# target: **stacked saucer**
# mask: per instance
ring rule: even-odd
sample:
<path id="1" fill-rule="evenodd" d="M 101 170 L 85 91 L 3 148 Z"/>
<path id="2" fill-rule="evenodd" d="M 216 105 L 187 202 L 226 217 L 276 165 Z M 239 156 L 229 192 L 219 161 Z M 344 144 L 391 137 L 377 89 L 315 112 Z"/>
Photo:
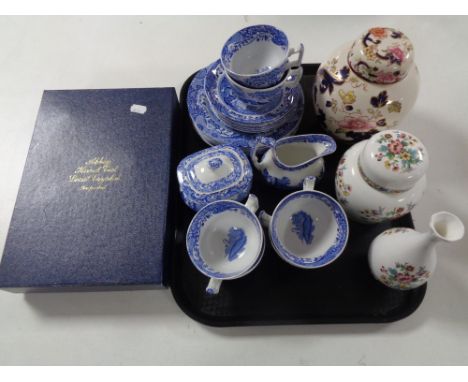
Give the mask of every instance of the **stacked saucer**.
<path id="1" fill-rule="evenodd" d="M 189 88 L 187 100 L 189 113 L 196 131 L 208 145 L 229 144 L 237 146 L 249 151 L 258 136 L 269 136 L 276 139 L 293 134 L 297 129 L 302 117 L 304 106 L 304 96 L 299 83 L 302 76 L 301 62 L 303 51 L 302 43 L 299 49 L 289 49 L 287 37 L 282 31 L 267 25 L 258 25 L 245 28 L 231 36 L 223 47 L 220 59 L 201 70 L 196 74 Z M 294 54 L 299 54 L 298 60 L 290 62 L 289 57 Z"/>

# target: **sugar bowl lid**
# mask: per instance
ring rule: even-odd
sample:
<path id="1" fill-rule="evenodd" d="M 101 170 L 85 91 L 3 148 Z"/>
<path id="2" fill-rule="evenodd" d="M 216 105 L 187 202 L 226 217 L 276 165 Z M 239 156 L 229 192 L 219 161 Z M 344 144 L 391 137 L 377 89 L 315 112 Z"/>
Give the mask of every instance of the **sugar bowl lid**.
<path id="1" fill-rule="evenodd" d="M 389 84 L 397 82 L 405 78 L 412 66 L 414 61 L 414 50 L 411 41 L 402 32 L 392 28 L 386 28 L 376 27 L 368 30 L 357 40 L 353 44 L 348 54 L 348 64 L 357 75 L 368 81 L 381 84 Z"/>
<path id="2" fill-rule="evenodd" d="M 424 175 L 428 166 L 428 154 L 426 149 L 420 140 L 413 135 L 403 131 L 397 130 L 385 130 L 374 135 L 367 142 L 359 156 L 359 167 L 362 174 L 366 181 L 372 186 L 383 191 L 405 191 L 411 189 Z"/>
<path id="3" fill-rule="evenodd" d="M 197 152 L 188 156 L 181 161 L 177 168 L 177 174 L 181 195 L 187 205 L 194 210 L 198 210 L 205 205 L 214 201 L 226 199 L 241 201 L 247 197 L 251 188 L 253 175 L 250 163 L 244 152 L 238 147 L 227 145 L 218 145 Z"/>

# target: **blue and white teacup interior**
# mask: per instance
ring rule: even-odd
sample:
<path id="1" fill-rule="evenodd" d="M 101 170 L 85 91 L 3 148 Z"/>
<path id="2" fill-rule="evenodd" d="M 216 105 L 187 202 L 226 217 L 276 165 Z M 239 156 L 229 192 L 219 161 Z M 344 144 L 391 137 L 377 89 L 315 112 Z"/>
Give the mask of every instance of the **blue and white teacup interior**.
<path id="1" fill-rule="evenodd" d="M 317 191 L 306 190 L 293 193 L 284 198 L 277 206 L 272 216 L 268 219 L 271 240 L 274 248 L 281 257 L 292 265 L 304 268 L 316 268 L 324 266 L 330 263 L 340 256 L 346 245 L 349 231 L 347 218 L 341 206 L 332 197 Z M 261 218 L 265 219 L 266 214 L 262 212 Z"/>
<path id="2" fill-rule="evenodd" d="M 303 49 L 302 45 L 298 50 L 289 50 L 289 43 L 286 34 L 280 30 L 270 25 L 255 25 L 243 29 L 237 32 L 229 38 L 222 48 L 221 57 L 221 61 L 229 76 L 242 85 L 253 88 L 265 88 L 273 86 L 279 82 L 283 77 L 285 72 L 292 66 L 287 57 L 298 52 L 301 58 L 294 63 L 297 67 L 302 59 Z"/>
<path id="3" fill-rule="evenodd" d="M 263 254 L 264 235 L 259 221 L 254 212 L 244 205 L 234 201 L 223 200 L 209 204 L 200 210 L 193 219 L 188 229 L 186 241 L 189 256 L 193 263 L 200 272 L 211 278 L 222 280 L 238 278 L 251 271 L 258 264 L 258 260 Z"/>

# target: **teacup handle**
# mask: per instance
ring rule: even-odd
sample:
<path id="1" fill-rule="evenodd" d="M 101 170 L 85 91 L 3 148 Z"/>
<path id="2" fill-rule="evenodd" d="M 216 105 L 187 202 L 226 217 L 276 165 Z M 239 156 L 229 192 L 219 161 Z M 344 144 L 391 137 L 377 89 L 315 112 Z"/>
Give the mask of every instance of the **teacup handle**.
<path id="1" fill-rule="evenodd" d="M 302 66 L 300 66 L 296 68 L 291 68 L 290 71 L 289 75 L 285 82 L 285 86 L 289 88 L 295 88 L 299 83 L 301 79 L 303 74 L 303 70 Z"/>
<path id="2" fill-rule="evenodd" d="M 255 142 L 255 143 L 250 152 L 250 156 L 252 161 L 254 165 L 257 169 L 262 170 L 264 166 L 259 162 L 258 157 L 258 151 L 261 149 L 270 149 L 274 147 L 276 142 L 273 138 L 267 137 L 258 137 Z"/>
<path id="3" fill-rule="evenodd" d="M 314 191 L 316 180 L 317 178 L 314 176 L 309 176 L 305 178 L 303 182 L 303 190 L 308 191 Z"/>
<path id="4" fill-rule="evenodd" d="M 249 194 L 248 198 L 245 204 L 246 207 L 254 214 L 255 214 L 259 207 L 259 202 L 257 196 L 253 194 Z"/>
<path id="5" fill-rule="evenodd" d="M 288 65 L 288 68 L 294 68 L 299 67 L 301 66 L 304 52 L 304 46 L 301 42 L 298 48 L 291 48 L 288 53 L 288 58 L 295 54 L 298 54 L 298 56 L 297 60 L 293 61 L 290 61 Z"/>
<path id="6" fill-rule="evenodd" d="M 270 215 L 263 210 L 259 213 L 258 217 L 263 227 L 268 228 L 271 220 L 271 215 Z"/>
<path id="7" fill-rule="evenodd" d="M 206 293 L 208 294 L 215 295 L 219 293 L 220 285 L 221 287 L 222 280 L 214 278 L 210 278 L 209 282 L 206 288 Z"/>

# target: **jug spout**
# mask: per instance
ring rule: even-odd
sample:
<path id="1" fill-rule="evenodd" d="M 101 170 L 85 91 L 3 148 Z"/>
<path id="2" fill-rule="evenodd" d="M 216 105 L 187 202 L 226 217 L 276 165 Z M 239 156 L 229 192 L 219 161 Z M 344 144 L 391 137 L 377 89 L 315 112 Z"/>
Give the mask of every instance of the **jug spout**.
<path id="1" fill-rule="evenodd" d="M 312 136 L 311 137 L 311 143 L 316 145 L 316 151 L 317 155 L 314 159 L 320 158 L 331 154 L 335 152 L 337 147 L 335 140 L 331 137 L 327 135 L 323 134 L 317 134 Z"/>

